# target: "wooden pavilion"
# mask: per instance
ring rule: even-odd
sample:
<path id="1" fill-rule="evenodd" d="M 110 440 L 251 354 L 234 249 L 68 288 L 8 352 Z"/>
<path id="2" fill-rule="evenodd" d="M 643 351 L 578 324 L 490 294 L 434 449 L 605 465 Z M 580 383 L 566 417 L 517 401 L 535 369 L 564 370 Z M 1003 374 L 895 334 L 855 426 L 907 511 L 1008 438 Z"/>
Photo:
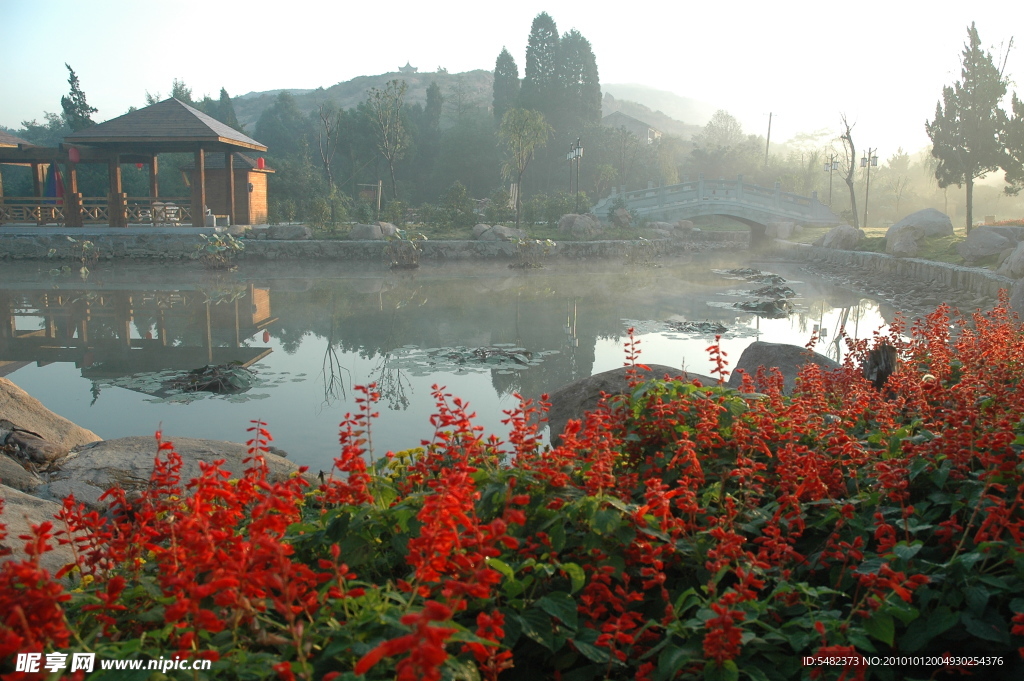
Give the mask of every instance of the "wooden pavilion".
<path id="1" fill-rule="evenodd" d="M 0 163 L 31 164 L 35 170 L 33 178 L 41 177 L 40 168 L 45 164 L 60 164 L 66 167 L 63 197 L 43 199 L 37 180 L 35 200 L 24 202 L 29 208 L 20 211 L 0 194 L 0 223 L 17 221 L 19 217 L 32 219 L 42 224 L 50 217 L 71 226 L 81 226 L 86 222 L 106 222 L 113 227 L 127 227 L 129 222 L 179 224 L 188 222 L 197 227 L 207 226 L 206 209 L 209 205 L 206 165 L 208 153 L 223 157 L 222 171 L 218 174 L 225 200 L 222 209 L 230 224 L 246 224 L 253 211 L 248 209 L 243 219 L 236 199 L 235 154 L 241 151 L 266 151 L 266 146 L 176 99 L 171 98 L 72 134 L 57 148 L 37 147 L 18 140 L 17 146 L 0 146 Z M 192 153 L 194 157 L 190 197 L 161 197 L 157 153 Z M 78 163 L 102 163 L 108 166 L 109 191 L 106 199 L 84 198 L 78 190 L 77 167 Z M 149 169 L 149 197 L 128 197 L 123 191 L 121 163 L 146 164 Z"/>

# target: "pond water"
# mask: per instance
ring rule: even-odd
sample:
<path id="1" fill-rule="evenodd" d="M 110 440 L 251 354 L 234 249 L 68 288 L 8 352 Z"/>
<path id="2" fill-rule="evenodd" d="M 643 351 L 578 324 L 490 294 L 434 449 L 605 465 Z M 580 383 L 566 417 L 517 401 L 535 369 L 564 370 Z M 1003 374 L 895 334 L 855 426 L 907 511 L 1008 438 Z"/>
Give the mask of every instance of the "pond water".
<path id="1" fill-rule="evenodd" d="M 656 267 L 627 265 L 617 261 L 552 262 L 543 270 L 513 271 L 501 263 L 426 263 L 412 272 L 388 272 L 377 263 L 247 264 L 233 273 L 210 273 L 187 266 L 108 266 L 94 269 L 85 282 L 76 274 L 52 275 L 40 264 L 5 263 L 0 271 L 0 372 L 50 408 L 104 438 L 151 434 L 162 427 L 165 438 L 196 437 L 245 441 L 250 418 L 266 420 L 278 446 L 295 462 L 326 471 L 337 454 L 338 422 L 355 407 L 353 386 L 376 381 L 382 394 L 371 442 L 376 453 L 408 448 L 431 436 L 432 384 L 469 401 L 486 432 L 506 436 L 502 412 L 515 406 L 514 392 L 533 398 L 578 378 L 622 366 L 627 328 L 635 326 L 643 361 L 711 373 L 706 351 L 717 325 L 726 327 L 721 344 L 733 363 L 754 339 L 805 345 L 815 328 L 825 330 L 817 351 L 836 356 L 835 332 L 843 324 L 850 335 L 869 335 L 893 317 L 893 310 L 808 274 L 795 264 L 752 264 L 782 277 L 795 294 L 792 314 L 775 320 L 735 308 L 765 283 L 711 271 L 738 266 L 700 254 L 692 260 L 664 260 Z M 248 389 L 238 394 L 186 393 L 174 386 L 191 369 L 239 361 L 256 373 Z M 712 322 L 690 329 L 686 322 Z"/>

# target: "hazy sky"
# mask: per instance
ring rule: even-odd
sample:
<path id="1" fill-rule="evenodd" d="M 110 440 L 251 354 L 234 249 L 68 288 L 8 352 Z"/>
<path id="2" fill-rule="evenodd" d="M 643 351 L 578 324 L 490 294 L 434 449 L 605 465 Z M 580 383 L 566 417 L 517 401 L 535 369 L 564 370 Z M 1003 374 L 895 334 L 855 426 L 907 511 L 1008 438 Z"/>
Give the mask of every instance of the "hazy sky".
<path id="1" fill-rule="evenodd" d="M 856 122 L 853 135 L 858 147 L 877 147 L 883 160 L 901 145 L 910 152 L 929 144 L 922 125 L 933 114 L 943 86 L 959 78 L 959 57 L 970 21 L 976 21 L 983 43 L 998 55 L 1012 38 L 1011 3 L 886 0 L 847 3 L 760 1 L 615 3 L 523 0 L 512 2 L 394 0 L 388 3 L 291 0 L 235 2 L 180 0 L 0 0 L 0 124 L 11 127 L 60 109 L 60 97 L 68 92 L 66 61 L 76 70 L 89 103 L 98 108 L 97 122 L 123 114 L 131 105 L 144 106 L 146 91 L 168 95 L 174 77 L 184 80 L 196 96 L 217 96 L 222 85 L 233 96 L 269 89 L 326 87 L 358 76 L 391 72 L 408 60 L 422 71 L 491 69 L 503 45 L 510 49 L 523 75 L 527 38 L 534 15 L 547 10 L 563 33 L 574 27 L 592 42 L 603 83 L 640 83 L 710 103 L 737 115 L 747 132 L 767 133 L 768 113 L 773 112 L 772 141 L 785 141 L 798 133 L 837 128 L 840 111 Z M 1023 44 L 1010 52 L 1007 73 L 1024 83 Z"/>

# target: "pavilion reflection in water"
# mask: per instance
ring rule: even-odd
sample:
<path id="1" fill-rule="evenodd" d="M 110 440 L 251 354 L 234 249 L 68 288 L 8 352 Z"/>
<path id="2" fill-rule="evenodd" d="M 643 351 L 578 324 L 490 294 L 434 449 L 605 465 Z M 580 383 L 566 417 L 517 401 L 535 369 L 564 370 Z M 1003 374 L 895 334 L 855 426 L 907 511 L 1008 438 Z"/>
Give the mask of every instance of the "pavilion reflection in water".
<path id="1" fill-rule="evenodd" d="M 269 290 L 249 284 L 229 284 L 212 288 L 177 287 L 173 290 L 103 290 L 87 285 L 57 289 L 9 288 L 0 291 L 0 377 L 32 362 L 40 366 L 55 362 L 73 362 L 87 379 L 108 380 L 146 373 L 174 370 L 186 371 L 209 365 L 235 363 L 248 368 L 271 353 L 273 348 L 251 345 L 248 340 L 277 321 L 271 315 Z M 150 390 L 132 388 L 148 394 L 157 394 Z"/>

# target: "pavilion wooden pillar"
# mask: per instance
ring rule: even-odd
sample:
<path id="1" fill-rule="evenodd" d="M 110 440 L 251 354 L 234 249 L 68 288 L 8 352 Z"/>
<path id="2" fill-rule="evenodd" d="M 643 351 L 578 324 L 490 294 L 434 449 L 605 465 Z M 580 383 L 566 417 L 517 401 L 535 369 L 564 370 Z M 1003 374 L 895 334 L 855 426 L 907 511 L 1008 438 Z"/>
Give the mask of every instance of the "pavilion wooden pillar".
<path id="1" fill-rule="evenodd" d="M 41 225 L 44 224 L 42 216 L 42 203 L 41 199 L 43 194 L 44 187 L 43 168 L 41 164 L 35 162 L 31 164 L 33 188 L 33 197 L 40 199 L 38 207 L 39 211 L 37 220 L 37 224 Z"/>
<path id="2" fill-rule="evenodd" d="M 159 198 L 159 174 L 158 159 L 156 154 L 152 154 L 150 159 L 149 170 L 150 196 L 153 200 Z"/>
<path id="3" fill-rule="evenodd" d="M 205 220 L 205 207 L 207 203 L 205 181 L 205 155 L 201 146 L 195 151 L 194 172 L 192 187 L 192 223 L 194 227 L 204 227 L 206 223 Z"/>
<path id="4" fill-rule="evenodd" d="M 82 198 L 78 187 L 77 164 L 69 161 L 67 164 L 67 174 L 68 180 L 65 190 L 64 204 L 65 218 L 65 224 L 70 227 L 82 227 L 84 223 L 82 212 Z"/>
<path id="5" fill-rule="evenodd" d="M 225 152 L 226 184 L 227 209 L 229 218 L 229 223 L 232 227 L 237 224 L 236 219 L 236 214 L 235 179 L 233 162 L 234 156 L 233 152 Z"/>
<path id="6" fill-rule="evenodd" d="M 109 192 L 108 201 L 109 225 L 113 227 L 127 227 L 127 204 L 126 197 L 123 192 L 123 184 L 120 160 L 120 156 L 116 154 L 108 161 Z"/>

